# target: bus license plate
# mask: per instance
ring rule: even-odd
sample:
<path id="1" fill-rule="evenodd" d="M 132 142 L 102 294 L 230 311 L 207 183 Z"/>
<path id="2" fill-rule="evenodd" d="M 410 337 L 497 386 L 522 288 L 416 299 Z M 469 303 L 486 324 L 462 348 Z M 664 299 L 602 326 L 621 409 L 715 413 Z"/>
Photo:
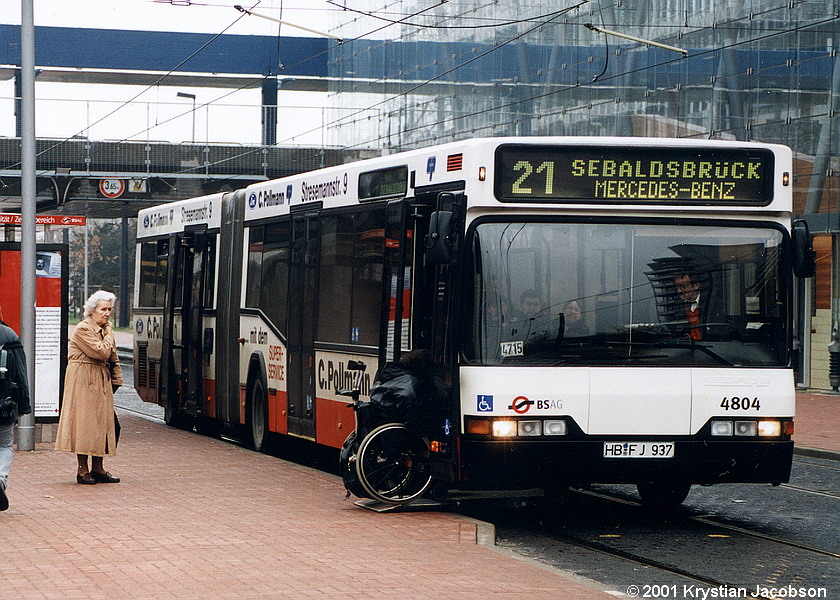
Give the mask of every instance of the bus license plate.
<path id="1" fill-rule="evenodd" d="M 603 458 L 674 458 L 674 442 L 604 442 L 603 453 Z"/>

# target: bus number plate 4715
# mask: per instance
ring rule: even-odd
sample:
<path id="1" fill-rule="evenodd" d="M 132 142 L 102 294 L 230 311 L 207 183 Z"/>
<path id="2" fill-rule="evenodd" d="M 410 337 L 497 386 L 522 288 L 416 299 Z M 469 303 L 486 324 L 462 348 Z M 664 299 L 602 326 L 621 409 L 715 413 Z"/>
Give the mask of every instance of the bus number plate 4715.
<path id="1" fill-rule="evenodd" d="M 674 458 L 674 443 L 664 442 L 604 442 L 603 453 L 603 458 Z"/>

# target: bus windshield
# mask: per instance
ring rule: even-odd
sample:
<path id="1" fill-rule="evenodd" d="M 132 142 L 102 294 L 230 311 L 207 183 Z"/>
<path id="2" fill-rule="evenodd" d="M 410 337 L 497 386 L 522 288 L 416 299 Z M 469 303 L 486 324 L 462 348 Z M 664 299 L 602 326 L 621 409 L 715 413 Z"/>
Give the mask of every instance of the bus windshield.
<path id="1" fill-rule="evenodd" d="M 781 275 L 783 231 L 764 225 L 710 225 L 557 221 L 497 222 L 484 220 L 474 228 L 468 242 L 472 264 L 463 352 L 467 363 L 493 365 L 776 366 L 788 365 L 788 277 Z"/>

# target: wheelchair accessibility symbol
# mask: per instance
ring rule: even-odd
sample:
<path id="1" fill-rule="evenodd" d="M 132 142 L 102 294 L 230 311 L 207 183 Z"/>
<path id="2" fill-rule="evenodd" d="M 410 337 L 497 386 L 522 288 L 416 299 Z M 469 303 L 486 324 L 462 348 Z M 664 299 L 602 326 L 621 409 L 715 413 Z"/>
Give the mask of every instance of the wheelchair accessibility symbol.
<path id="1" fill-rule="evenodd" d="M 477 412 L 493 412 L 493 395 L 477 395 Z"/>

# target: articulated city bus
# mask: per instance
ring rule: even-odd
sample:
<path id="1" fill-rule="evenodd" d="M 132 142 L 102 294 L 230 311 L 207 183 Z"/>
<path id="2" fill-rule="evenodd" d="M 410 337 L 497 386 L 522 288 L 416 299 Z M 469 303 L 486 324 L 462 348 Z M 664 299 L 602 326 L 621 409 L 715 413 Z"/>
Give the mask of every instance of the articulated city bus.
<path id="1" fill-rule="evenodd" d="M 467 140 L 333 167 L 144 210 L 138 216 L 135 310 L 135 384 L 142 399 L 164 406 L 167 423 L 212 432 L 224 424 L 241 428 L 260 451 L 274 435 L 289 435 L 338 449 L 354 428 L 354 412 L 339 391 L 349 386 L 357 364 L 366 365 L 360 391 L 364 400 L 379 368 L 413 348 L 430 349 L 450 397 L 428 439 L 434 476 L 442 485 L 459 489 L 507 489 L 633 482 L 644 501 L 681 503 L 692 484 L 788 481 L 792 460 L 795 401 L 791 348 L 794 275 L 807 276 L 814 265 L 807 228 L 792 220 L 792 156 L 788 147 L 756 143 L 643 138 L 520 137 Z"/>

